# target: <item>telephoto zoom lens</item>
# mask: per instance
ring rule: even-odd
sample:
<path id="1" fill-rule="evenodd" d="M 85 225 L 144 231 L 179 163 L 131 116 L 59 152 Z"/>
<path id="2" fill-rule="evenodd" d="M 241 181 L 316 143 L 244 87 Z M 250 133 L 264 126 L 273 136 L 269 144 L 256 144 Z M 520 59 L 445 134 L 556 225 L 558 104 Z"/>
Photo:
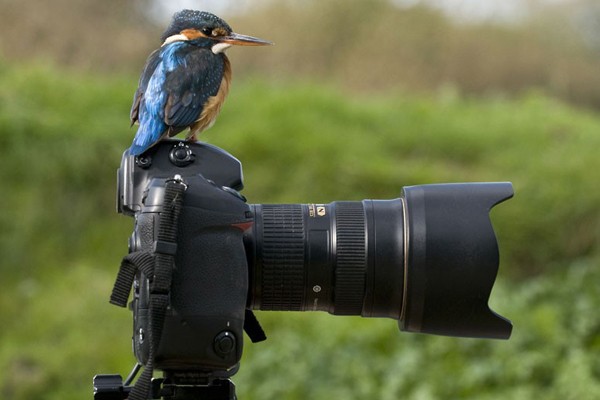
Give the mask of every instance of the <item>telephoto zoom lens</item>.
<path id="1" fill-rule="evenodd" d="M 405 187 L 401 198 L 389 200 L 339 201 L 326 204 L 250 204 L 255 219 L 252 229 L 247 231 L 244 239 L 249 268 L 250 284 L 247 305 L 249 309 L 283 311 L 325 311 L 337 315 L 360 315 L 364 317 L 386 317 L 398 320 L 400 330 L 456 336 L 491 338 L 509 338 L 513 325 L 489 309 L 488 300 L 498 271 L 499 257 L 497 242 L 489 217 L 490 208 L 513 195 L 510 182 L 424 185 Z"/>

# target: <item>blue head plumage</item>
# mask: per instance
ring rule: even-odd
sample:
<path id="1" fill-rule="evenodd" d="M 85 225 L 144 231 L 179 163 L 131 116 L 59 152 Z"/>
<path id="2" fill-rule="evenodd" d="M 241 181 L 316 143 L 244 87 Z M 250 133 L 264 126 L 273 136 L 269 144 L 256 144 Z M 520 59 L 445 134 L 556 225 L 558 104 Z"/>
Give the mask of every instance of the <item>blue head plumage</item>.
<path id="1" fill-rule="evenodd" d="M 232 28 L 223 20 L 215 15 L 208 12 L 185 9 L 174 14 L 171 22 L 169 26 L 162 35 L 161 40 L 163 42 L 168 38 L 181 32 L 187 29 L 196 29 L 200 30 L 208 28 L 223 28 L 228 34 L 232 32 Z"/>

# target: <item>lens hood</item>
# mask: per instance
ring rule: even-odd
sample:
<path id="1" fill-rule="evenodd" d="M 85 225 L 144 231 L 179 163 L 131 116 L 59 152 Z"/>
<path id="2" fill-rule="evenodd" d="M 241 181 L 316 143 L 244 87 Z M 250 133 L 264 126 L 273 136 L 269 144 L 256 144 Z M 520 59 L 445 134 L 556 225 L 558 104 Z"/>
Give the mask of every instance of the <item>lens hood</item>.
<path id="1" fill-rule="evenodd" d="M 506 339 L 511 335 L 512 323 L 489 309 L 488 300 L 497 274 L 499 263 L 499 253 L 496 239 L 488 213 L 493 206 L 513 196 L 512 184 L 508 182 L 495 183 L 467 183 L 412 186 L 404 188 L 406 232 L 405 243 L 407 250 L 404 261 L 405 281 L 403 309 L 399 324 L 401 330 L 451 336 Z"/>

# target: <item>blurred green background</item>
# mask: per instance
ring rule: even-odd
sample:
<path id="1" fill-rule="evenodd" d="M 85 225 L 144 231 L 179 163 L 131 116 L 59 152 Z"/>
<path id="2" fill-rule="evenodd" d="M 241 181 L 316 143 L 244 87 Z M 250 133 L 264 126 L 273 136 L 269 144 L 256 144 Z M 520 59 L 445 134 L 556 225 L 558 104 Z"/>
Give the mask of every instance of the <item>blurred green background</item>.
<path id="1" fill-rule="evenodd" d="M 128 373 L 134 361 L 130 345 L 131 313 L 109 305 L 108 298 L 133 222 L 114 211 L 116 169 L 135 132 L 128 120 L 130 103 L 145 56 L 156 46 L 173 8 L 181 5 L 220 13 L 237 31 L 273 40 L 276 47 L 229 50 L 234 70 L 234 84 L 217 124 L 201 138 L 227 150 L 243 161 L 247 196 L 250 202 L 323 202 L 398 197 L 402 186 L 435 182 L 512 181 L 517 196 L 492 211 L 501 250 L 501 267 L 490 305 L 516 325 L 510 341 L 487 341 L 399 333 L 395 321 L 332 316 L 319 313 L 258 313 L 270 339 L 262 344 L 246 344 L 241 370 L 234 378 L 240 399 L 532 399 L 600 399 L 600 155 L 600 8 L 594 0 L 474 2 L 465 0 L 281 1 L 173 2 L 127 1 L 0 1 L 0 274 L 0 375 L 0 399 L 91 399 L 91 377 L 97 373 Z"/>

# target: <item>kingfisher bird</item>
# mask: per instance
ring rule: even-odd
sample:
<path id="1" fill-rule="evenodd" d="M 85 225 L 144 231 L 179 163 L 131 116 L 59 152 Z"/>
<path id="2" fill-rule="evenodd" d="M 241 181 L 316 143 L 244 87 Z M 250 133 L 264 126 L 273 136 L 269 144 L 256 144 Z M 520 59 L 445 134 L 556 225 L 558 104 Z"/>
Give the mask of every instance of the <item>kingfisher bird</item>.
<path id="1" fill-rule="evenodd" d="M 186 9 L 175 13 L 169 26 L 161 37 L 162 46 L 149 55 L 139 81 L 138 88 L 134 95 L 130 116 L 132 125 L 139 122 L 139 127 L 129 150 L 129 155 L 139 155 L 143 153 L 163 138 L 173 136 L 188 128 L 190 128 L 185 140 L 196 141 L 198 133 L 212 126 L 228 93 L 231 80 L 231 71 L 230 62 L 223 52 L 233 45 L 252 46 L 272 45 L 271 42 L 254 37 L 235 33 L 225 21 L 213 14 L 206 12 Z"/>

